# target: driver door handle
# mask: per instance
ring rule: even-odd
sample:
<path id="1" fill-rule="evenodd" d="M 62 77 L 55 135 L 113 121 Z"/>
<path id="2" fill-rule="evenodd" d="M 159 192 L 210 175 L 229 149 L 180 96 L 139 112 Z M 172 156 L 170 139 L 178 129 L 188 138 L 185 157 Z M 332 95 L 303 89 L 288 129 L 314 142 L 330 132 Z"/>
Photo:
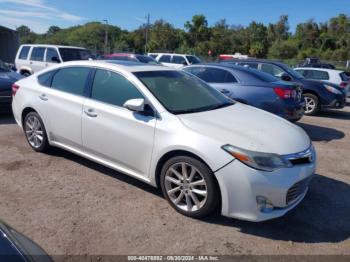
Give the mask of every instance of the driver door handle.
<path id="1" fill-rule="evenodd" d="M 46 94 L 41 94 L 39 97 L 41 100 L 46 101 L 48 100 L 48 96 L 47 98 Z"/>
<path id="2" fill-rule="evenodd" d="M 225 94 L 229 94 L 231 92 L 229 90 L 225 89 L 221 89 L 221 91 L 220 89 L 221 93 Z"/>
<path id="3" fill-rule="evenodd" d="M 87 116 L 92 117 L 97 117 L 98 116 L 96 112 L 92 109 L 91 108 L 87 110 L 84 110 L 84 112 Z"/>

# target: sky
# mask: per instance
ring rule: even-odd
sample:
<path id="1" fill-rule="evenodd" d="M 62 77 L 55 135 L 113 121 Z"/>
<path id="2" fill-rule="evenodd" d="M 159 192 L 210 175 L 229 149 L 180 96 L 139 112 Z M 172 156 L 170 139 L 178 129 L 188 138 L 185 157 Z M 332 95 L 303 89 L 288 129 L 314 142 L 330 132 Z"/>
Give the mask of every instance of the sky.
<path id="1" fill-rule="evenodd" d="M 277 22 L 280 15 L 288 15 L 291 31 L 294 31 L 297 24 L 312 18 L 317 22 L 325 22 L 330 18 L 342 13 L 350 15 L 350 1 L 346 0 L 102 0 L 59 0 L 55 1 L 43 0 L 0 0 L 0 25 L 14 29 L 21 25 L 28 25 L 34 32 L 43 33 L 53 24 L 62 28 L 94 21 L 101 21 L 107 19 L 109 24 L 117 25 L 123 29 L 134 30 L 144 23 L 146 15 L 150 13 L 151 22 L 162 18 L 179 28 L 183 28 L 184 23 L 189 20 L 196 14 L 204 14 L 210 26 L 225 18 L 228 24 L 245 26 L 254 20 L 265 24 Z"/>

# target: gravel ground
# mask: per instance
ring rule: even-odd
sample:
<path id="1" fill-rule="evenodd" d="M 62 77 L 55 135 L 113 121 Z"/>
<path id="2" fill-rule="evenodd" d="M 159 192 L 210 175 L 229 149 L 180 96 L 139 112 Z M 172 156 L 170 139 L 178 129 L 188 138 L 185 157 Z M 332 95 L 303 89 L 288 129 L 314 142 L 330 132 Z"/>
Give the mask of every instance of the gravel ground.
<path id="1" fill-rule="evenodd" d="M 171 254 L 186 255 L 210 254 L 214 255 L 243 254 L 350 254 L 350 103 L 345 109 L 328 111 L 317 117 L 304 117 L 299 125 L 304 128 L 314 142 L 318 155 L 319 163 L 316 176 L 311 185 L 309 193 L 301 204 L 284 217 L 263 223 L 244 222 L 215 215 L 205 220 L 197 220 L 185 217 L 175 212 L 167 203 L 156 189 L 124 175 L 64 151 L 56 149 L 49 154 L 36 153 L 30 149 L 21 130 L 14 122 L 11 116 L 0 116 L 0 218 L 39 244 L 51 255 L 68 254 L 131 254 Z"/>

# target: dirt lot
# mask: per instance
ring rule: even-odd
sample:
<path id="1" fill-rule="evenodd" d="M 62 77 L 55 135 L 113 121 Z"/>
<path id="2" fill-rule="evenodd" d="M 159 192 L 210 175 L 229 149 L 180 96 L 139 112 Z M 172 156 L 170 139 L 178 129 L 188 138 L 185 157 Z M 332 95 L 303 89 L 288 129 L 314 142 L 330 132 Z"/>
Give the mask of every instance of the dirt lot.
<path id="1" fill-rule="evenodd" d="M 282 218 L 262 223 L 250 223 L 222 217 L 217 215 L 203 221 L 187 218 L 175 212 L 167 203 L 156 189 L 104 167 L 66 152 L 57 149 L 48 155 L 35 153 L 29 148 L 20 129 L 9 116 L 0 116 L 0 218 L 34 240 L 50 254 L 181 254 L 350 254 L 350 104 L 346 109 L 339 111 L 329 111 L 318 117 L 305 117 L 300 124 L 313 140 L 317 150 L 319 163 L 316 176 L 304 201 L 294 210 Z"/>

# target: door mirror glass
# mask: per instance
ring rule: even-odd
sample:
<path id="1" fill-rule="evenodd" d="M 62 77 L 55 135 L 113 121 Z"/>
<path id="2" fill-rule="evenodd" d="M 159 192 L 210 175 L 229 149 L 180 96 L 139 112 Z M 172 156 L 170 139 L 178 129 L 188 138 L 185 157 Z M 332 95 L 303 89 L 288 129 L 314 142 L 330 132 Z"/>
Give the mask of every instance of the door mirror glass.
<path id="1" fill-rule="evenodd" d="M 60 63 L 60 61 L 58 57 L 54 56 L 52 57 L 51 58 L 51 62 L 56 63 Z"/>
<path id="2" fill-rule="evenodd" d="M 130 99 L 126 101 L 123 105 L 123 106 L 131 111 L 138 112 L 144 112 L 145 106 L 145 100 L 141 98 L 137 99 Z"/>
<path id="3" fill-rule="evenodd" d="M 290 77 L 289 75 L 284 73 L 284 74 L 281 75 L 281 79 L 284 81 L 292 81 L 291 75 Z"/>

